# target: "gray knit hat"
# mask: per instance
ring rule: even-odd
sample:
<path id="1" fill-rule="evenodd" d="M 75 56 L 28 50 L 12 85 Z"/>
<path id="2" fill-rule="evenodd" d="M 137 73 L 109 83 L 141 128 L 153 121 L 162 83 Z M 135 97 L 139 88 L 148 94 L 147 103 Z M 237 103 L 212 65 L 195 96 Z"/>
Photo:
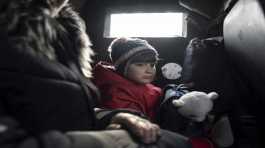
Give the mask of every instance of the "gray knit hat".
<path id="1" fill-rule="evenodd" d="M 143 62 L 147 60 L 148 59 L 152 59 L 153 61 L 157 61 L 158 59 L 158 53 L 154 47 L 149 44 L 146 40 L 144 40 L 137 38 L 127 38 L 121 37 L 123 38 L 117 38 L 113 40 L 108 49 L 109 53 L 110 53 L 110 57 L 116 69 L 121 73 L 125 75 L 126 75 L 129 64 L 133 63 L 137 61 L 138 62 L 142 61 Z"/>

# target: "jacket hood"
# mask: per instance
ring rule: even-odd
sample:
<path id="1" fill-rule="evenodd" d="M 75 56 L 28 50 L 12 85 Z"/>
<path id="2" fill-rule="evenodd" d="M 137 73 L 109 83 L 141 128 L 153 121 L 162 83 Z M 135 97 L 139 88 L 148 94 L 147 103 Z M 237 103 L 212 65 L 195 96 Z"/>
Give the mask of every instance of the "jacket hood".
<path id="1" fill-rule="evenodd" d="M 91 56 L 93 56 L 93 50 L 89 47 L 92 45 L 85 30 L 85 24 L 81 17 L 63 0 L 56 6 L 51 5 L 50 1 L 43 0 L 41 3 L 30 0 L 19 1 L 13 0 L 5 1 L 5 6 L 0 6 L 1 10 L 0 25 L 1 30 L 5 30 L 8 34 L 8 40 L 13 43 L 12 46 L 17 49 L 22 49 L 26 52 L 38 57 L 47 59 L 58 62 L 70 68 L 70 62 L 75 63 L 85 76 L 90 77 L 91 75 L 91 67 L 90 63 L 92 62 Z M 59 12 L 54 17 L 53 11 Z M 15 33 L 18 29 L 20 33 Z"/>

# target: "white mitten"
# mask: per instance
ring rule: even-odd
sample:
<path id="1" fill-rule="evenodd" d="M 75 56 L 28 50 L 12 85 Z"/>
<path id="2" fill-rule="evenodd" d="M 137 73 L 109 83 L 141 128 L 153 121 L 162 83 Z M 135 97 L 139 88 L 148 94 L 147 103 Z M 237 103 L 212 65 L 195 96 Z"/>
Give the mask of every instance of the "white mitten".
<path id="1" fill-rule="evenodd" d="M 178 112 L 183 116 L 197 122 L 200 122 L 204 120 L 213 107 L 213 100 L 218 98 L 218 94 L 216 92 L 212 92 L 208 94 L 207 94 L 203 92 L 196 91 L 192 91 L 192 92 L 187 93 L 182 96 L 178 99 L 174 99 L 172 102 L 174 106 L 178 108 Z"/>

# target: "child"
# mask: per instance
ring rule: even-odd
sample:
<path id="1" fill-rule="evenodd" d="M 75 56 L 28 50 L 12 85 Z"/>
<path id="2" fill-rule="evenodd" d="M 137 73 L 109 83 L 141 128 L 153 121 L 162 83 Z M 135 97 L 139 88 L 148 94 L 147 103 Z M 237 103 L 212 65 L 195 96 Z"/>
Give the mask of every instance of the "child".
<path id="1" fill-rule="evenodd" d="M 94 82 L 98 87 L 101 92 L 102 96 L 102 102 L 101 104 L 103 108 L 117 109 L 118 108 L 126 108 L 133 109 L 142 113 L 149 117 L 151 121 L 157 121 L 155 114 L 158 109 L 160 101 L 159 98 L 161 97 L 162 93 L 161 89 L 151 84 L 155 77 L 156 72 L 156 68 L 155 66 L 158 60 L 158 54 L 155 48 L 150 45 L 147 41 L 141 39 L 135 38 L 117 38 L 111 43 L 109 47 L 110 57 L 113 63 L 100 62 L 95 66 L 94 71 Z M 205 138 L 199 138 L 199 140 L 196 138 L 190 138 L 193 148 L 212 148 L 213 146 L 210 141 Z"/>
<path id="2" fill-rule="evenodd" d="M 158 60 L 158 54 L 155 48 L 150 45 L 147 41 L 141 39 L 135 38 L 117 38 L 110 44 L 109 49 L 110 55 L 113 65 L 107 63 L 101 62 L 96 65 L 94 71 L 94 75 L 95 77 L 94 82 L 99 88 L 102 94 L 102 106 L 106 108 L 128 108 L 136 110 L 147 115 L 153 122 L 155 119 L 155 113 L 158 106 L 159 100 L 160 95 L 161 97 L 161 89 L 151 84 L 155 77 L 156 72 L 156 68 L 155 66 Z"/>

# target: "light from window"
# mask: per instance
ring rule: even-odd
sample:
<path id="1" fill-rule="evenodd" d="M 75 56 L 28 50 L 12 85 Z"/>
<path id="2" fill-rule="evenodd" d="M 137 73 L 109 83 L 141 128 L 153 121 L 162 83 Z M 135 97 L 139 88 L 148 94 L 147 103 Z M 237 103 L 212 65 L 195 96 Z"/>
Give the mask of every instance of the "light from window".
<path id="1" fill-rule="evenodd" d="M 109 33 L 107 33 L 107 37 L 173 37 L 184 36 L 183 25 L 183 13 L 115 13 L 110 15 Z"/>

